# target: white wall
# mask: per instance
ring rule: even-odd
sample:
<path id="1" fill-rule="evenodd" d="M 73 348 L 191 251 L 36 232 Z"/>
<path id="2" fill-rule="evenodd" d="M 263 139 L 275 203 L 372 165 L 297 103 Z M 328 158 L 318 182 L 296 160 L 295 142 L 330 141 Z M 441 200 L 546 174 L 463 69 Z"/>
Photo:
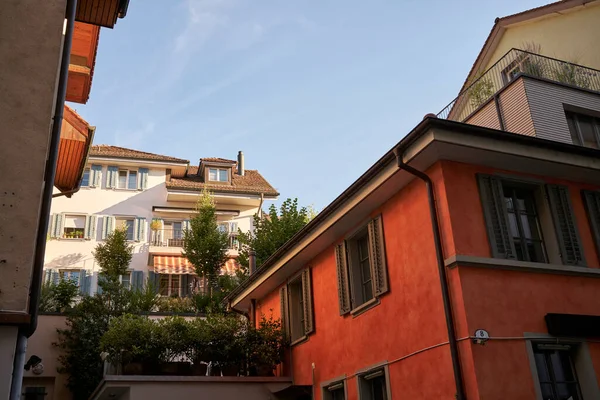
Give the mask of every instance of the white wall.
<path id="1" fill-rule="evenodd" d="M 93 276 L 91 284 L 91 293 L 95 292 L 97 285 L 97 273 L 99 269 L 93 257 L 92 251 L 101 240 L 103 216 L 123 216 L 142 217 L 146 219 L 146 231 L 145 240 L 138 242 L 131 242 L 134 246 L 134 255 L 129 269 L 144 272 L 144 282 L 148 275 L 148 261 L 150 249 L 149 241 L 151 234 L 149 225 L 153 218 L 174 219 L 187 219 L 189 215 L 181 214 L 153 213 L 152 206 L 180 207 L 193 208 L 194 202 L 167 202 L 167 190 L 165 184 L 167 166 L 161 168 L 156 166 L 142 165 L 149 168 L 147 189 L 143 190 L 107 189 L 105 179 L 108 165 L 119 165 L 119 162 L 109 162 L 103 161 L 101 184 L 98 188 L 83 188 L 71 198 L 61 197 L 54 198 L 51 209 L 51 214 L 68 213 L 97 215 L 96 236 L 90 240 L 80 239 L 52 239 L 48 241 L 46 249 L 45 264 L 45 269 L 84 269 Z M 240 211 L 239 217 L 220 216 L 218 220 L 229 220 L 238 222 L 238 227 L 244 231 L 252 230 L 252 217 L 258 211 L 258 207 L 228 205 L 217 203 L 217 207 Z M 101 164 L 91 159 L 89 164 Z M 171 247 L 170 252 L 175 250 Z"/>

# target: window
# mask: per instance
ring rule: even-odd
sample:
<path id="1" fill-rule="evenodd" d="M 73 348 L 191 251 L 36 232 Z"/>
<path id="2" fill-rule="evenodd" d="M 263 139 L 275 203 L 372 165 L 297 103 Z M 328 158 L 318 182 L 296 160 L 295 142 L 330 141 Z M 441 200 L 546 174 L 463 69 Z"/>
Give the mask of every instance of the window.
<path id="1" fill-rule="evenodd" d="M 125 289 L 129 289 L 131 285 L 131 272 L 124 274 L 119 277 L 120 282 Z"/>
<path id="2" fill-rule="evenodd" d="M 168 221 L 164 221 L 164 237 L 166 240 L 166 245 L 169 247 L 183 247 L 183 237 L 182 222 Z"/>
<path id="3" fill-rule="evenodd" d="M 586 147 L 596 148 L 600 148 L 600 118 L 570 112 L 566 112 L 567 121 L 571 136 L 574 144 Z"/>
<path id="4" fill-rule="evenodd" d="M 504 179 L 496 176 L 486 175 L 478 175 L 480 194 L 493 258 L 515 259 L 520 261 L 561 263 L 565 265 L 573 265 L 586 266 L 578 228 L 572 208 L 568 186 L 544 185 L 540 183 L 508 178 Z"/>
<path id="5" fill-rule="evenodd" d="M 83 171 L 82 179 L 80 185 L 82 187 L 89 187 L 90 185 L 90 168 L 85 168 L 84 173 Z"/>
<path id="6" fill-rule="evenodd" d="M 127 240 L 135 240 L 134 233 L 135 229 L 134 228 L 134 219 L 132 218 L 117 218 L 116 221 L 117 227 L 123 227 L 123 225 L 126 229 L 127 235 Z"/>
<path id="7" fill-rule="evenodd" d="M 46 387 L 26 387 L 24 393 L 23 392 L 24 400 L 44 400 L 47 394 L 45 388 Z"/>
<path id="8" fill-rule="evenodd" d="M 162 296 L 171 296 L 175 297 L 180 296 L 180 286 L 181 279 L 180 275 L 168 274 L 160 274 L 159 283 L 159 294 Z"/>
<path id="9" fill-rule="evenodd" d="M 86 224 L 86 217 L 83 215 L 65 215 L 63 225 L 63 238 L 84 238 L 84 232 Z"/>
<path id="10" fill-rule="evenodd" d="M 332 383 L 326 384 L 323 387 L 323 397 L 322 395 L 323 400 L 346 400 L 345 384 L 344 380 L 343 380 Z"/>
<path id="11" fill-rule="evenodd" d="M 525 187 L 513 186 L 509 184 L 504 184 L 503 189 L 512 240 L 514 244 L 517 259 L 525 261 L 540 262 L 546 262 L 544 244 L 541 235 L 539 222 L 536 210 L 534 191 L 530 188 Z"/>
<path id="12" fill-rule="evenodd" d="M 352 312 L 362 311 L 367 304 L 376 304 L 375 299 L 388 291 L 387 273 L 382 218 L 378 216 L 343 242 L 336 247 L 336 258 L 338 277 L 338 291 L 340 314 L 343 315 Z"/>
<path id="13" fill-rule="evenodd" d="M 229 180 L 229 173 L 228 169 L 214 168 L 209 168 L 209 181 L 213 181 L 228 182 Z"/>
<path id="14" fill-rule="evenodd" d="M 138 186 L 137 181 L 137 171 L 120 169 L 118 172 L 118 189 L 124 189 L 137 190 Z"/>
<path id="15" fill-rule="evenodd" d="M 312 290 L 310 269 L 306 268 L 286 285 L 280 289 L 281 313 L 282 325 L 286 333 L 289 337 L 292 343 L 303 340 L 308 335 L 314 331 L 314 319 L 312 305 Z"/>
<path id="16" fill-rule="evenodd" d="M 390 399 L 389 388 L 387 380 L 387 367 L 382 367 L 380 368 L 371 370 L 358 376 L 359 384 L 359 400 L 386 400 Z"/>
<path id="17" fill-rule="evenodd" d="M 546 344 L 540 343 L 534 345 L 534 355 L 536 368 L 542 396 L 543 400 L 561 400 L 565 399 L 574 400 L 582 400 L 581 389 L 579 384 L 572 357 L 572 346 L 563 344 Z"/>
<path id="18" fill-rule="evenodd" d="M 80 275 L 80 270 L 59 270 L 59 275 L 61 280 L 69 280 L 79 285 Z"/>

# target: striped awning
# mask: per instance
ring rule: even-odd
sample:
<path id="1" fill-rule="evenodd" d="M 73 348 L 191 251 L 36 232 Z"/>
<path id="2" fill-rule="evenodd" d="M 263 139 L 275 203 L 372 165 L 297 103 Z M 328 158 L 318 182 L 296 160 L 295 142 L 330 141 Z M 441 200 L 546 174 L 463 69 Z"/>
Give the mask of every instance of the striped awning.
<path id="1" fill-rule="evenodd" d="M 188 261 L 185 257 L 174 255 L 155 255 L 153 258 L 153 265 L 155 273 L 164 274 L 188 274 L 195 275 L 195 269 Z"/>

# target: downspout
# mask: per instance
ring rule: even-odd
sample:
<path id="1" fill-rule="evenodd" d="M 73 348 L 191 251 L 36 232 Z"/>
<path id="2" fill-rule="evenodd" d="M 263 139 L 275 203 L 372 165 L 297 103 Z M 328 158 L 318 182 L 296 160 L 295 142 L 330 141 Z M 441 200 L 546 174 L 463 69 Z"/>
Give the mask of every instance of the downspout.
<path id="1" fill-rule="evenodd" d="M 505 131 L 505 127 L 502 114 L 499 96 L 498 92 L 497 94 L 494 95 L 494 100 L 497 116 L 499 123 L 500 130 Z"/>
<path id="2" fill-rule="evenodd" d="M 432 224 L 438 269 L 441 286 L 442 296 L 450 349 L 456 390 L 456 400 L 466 400 L 463 381 L 458 348 L 458 343 L 456 339 L 454 322 L 445 265 L 443 255 L 443 251 L 439 226 L 439 221 L 437 213 L 433 183 L 428 175 L 404 163 L 403 158 L 405 147 L 399 147 L 394 150 L 399 168 L 409 173 L 425 182 L 428 194 L 428 199 L 431 223 Z"/>
<path id="3" fill-rule="evenodd" d="M 49 151 L 46 163 L 41 207 L 39 217 L 31 285 L 30 290 L 29 313 L 31 317 L 31 322 L 25 333 L 28 338 L 34 333 L 37 327 L 39 300 L 42 283 L 42 274 L 46 244 L 46 240 L 54 180 L 57 161 L 67 84 L 72 40 L 73 35 L 77 0 L 67 0 L 66 16 L 67 22 L 63 48 L 55 109 L 53 120 Z"/>
<path id="4" fill-rule="evenodd" d="M 67 83 L 71 48 L 74 26 L 77 0 L 67 0 L 65 17 L 67 21 L 65 35 L 63 43 L 58 85 L 49 149 L 44 174 L 44 182 L 39 216 L 35 250 L 29 298 L 29 306 L 30 321 L 29 325 L 20 328 L 18 337 L 13 366 L 13 373 L 9 400 L 21 400 L 21 395 L 27 340 L 36 330 L 39 311 L 39 303 L 43 276 L 42 272 L 44 260 L 48 224 L 59 145 Z"/>

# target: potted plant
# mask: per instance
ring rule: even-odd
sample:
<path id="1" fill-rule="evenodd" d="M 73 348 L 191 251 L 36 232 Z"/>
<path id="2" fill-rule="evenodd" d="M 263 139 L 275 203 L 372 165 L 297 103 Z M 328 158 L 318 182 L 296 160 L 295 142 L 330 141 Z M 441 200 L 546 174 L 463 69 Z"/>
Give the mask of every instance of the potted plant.
<path id="1" fill-rule="evenodd" d="M 271 315 L 268 320 L 263 314 L 258 328 L 253 328 L 248 331 L 247 338 L 247 344 L 249 371 L 250 376 L 273 376 L 275 367 L 283 361 L 284 354 L 284 350 L 286 343 L 285 336 L 279 319 L 275 320 Z"/>
<path id="2" fill-rule="evenodd" d="M 211 356 L 209 351 L 209 347 L 211 343 L 207 323 L 204 319 L 196 318 L 188 323 L 188 328 L 186 332 L 188 336 L 186 341 L 188 344 L 186 351 L 187 358 L 192 361 L 192 374 L 198 376 L 205 376 L 207 372 L 207 366 Z"/>
<path id="3" fill-rule="evenodd" d="M 161 373 L 168 375 L 190 375 L 190 363 L 187 361 L 182 361 L 190 345 L 189 341 L 191 337 L 189 333 L 190 325 L 184 318 L 177 316 L 172 316 L 163 319 L 157 322 L 157 337 L 164 347 L 165 351 L 161 356 Z"/>
<path id="4" fill-rule="evenodd" d="M 101 340 L 101 351 L 107 353 L 106 359 L 115 366 L 122 365 L 124 375 L 141 374 L 153 374 L 157 372 L 161 356 L 165 351 L 165 347 L 158 334 L 157 324 L 144 316 L 126 314 L 112 320 L 107 331 L 103 336 Z"/>

